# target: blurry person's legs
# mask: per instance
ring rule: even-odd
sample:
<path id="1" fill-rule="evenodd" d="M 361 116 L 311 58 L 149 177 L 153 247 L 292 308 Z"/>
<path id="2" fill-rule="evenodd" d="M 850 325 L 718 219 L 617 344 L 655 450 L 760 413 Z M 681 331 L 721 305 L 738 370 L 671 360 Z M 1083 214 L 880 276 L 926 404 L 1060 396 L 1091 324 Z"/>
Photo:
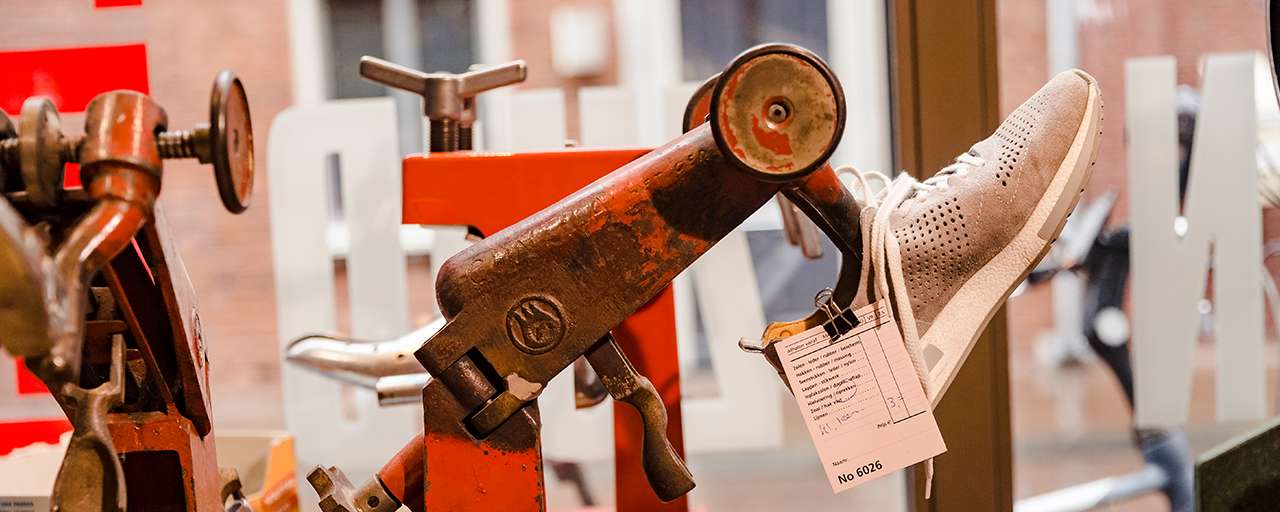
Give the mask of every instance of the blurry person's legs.
<path id="1" fill-rule="evenodd" d="M 1100 235 L 1084 265 L 1087 275 L 1085 299 L 1085 334 L 1090 346 L 1114 374 L 1132 410 L 1134 397 L 1132 372 L 1127 328 L 1115 323 L 1123 321 L 1123 302 L 1129 271 L 1129 229 L 1125 227 Z M 1180 431 L 1134 428 L 1133 438 L 1145 461 L 1163 470 L 1168 478 L 1166 485 L 1161 489 L 1169 499 L 1172 510 L 1176 512 L 1193 510 L 1193 479 L 1190 450 L 1185 435 Z"/>

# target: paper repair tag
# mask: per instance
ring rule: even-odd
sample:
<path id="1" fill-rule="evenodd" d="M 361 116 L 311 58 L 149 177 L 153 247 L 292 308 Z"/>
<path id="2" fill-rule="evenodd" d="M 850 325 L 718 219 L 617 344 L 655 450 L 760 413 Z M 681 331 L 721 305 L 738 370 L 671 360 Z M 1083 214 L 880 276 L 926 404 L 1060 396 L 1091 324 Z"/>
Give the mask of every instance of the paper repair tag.
<path id="1" fill-rule="evenodd" d="M 887 302 L 881 300 L 854 312 L 858 322 L 842 334 L 828 327 L 818 326 L 777 342 L 776 349 L 796 400 L 834 492 L 840 492 L 943 453 L 946 449 L 928 400 L 920 383 Z"/>

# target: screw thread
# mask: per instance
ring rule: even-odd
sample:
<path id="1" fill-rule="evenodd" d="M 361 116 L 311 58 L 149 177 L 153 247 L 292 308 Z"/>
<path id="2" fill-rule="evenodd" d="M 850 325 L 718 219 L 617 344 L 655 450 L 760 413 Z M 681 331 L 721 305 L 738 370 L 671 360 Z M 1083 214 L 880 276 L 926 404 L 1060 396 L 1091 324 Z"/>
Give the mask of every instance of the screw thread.
<path id="1" fill-rule="evenodd" d="M 459 149 L 460 139 L 459 127 L 457 123 L 451 120 L 436 120 L 432 119 L 429 124 L 430 131 L 429 138 L 429 147 L 431 152 L 443 152 L 456 151 Z"/>
<path id="2" fill-rule="evenodd" d="M 473 128 L 469 126 L 467 127 L 461 127 L 459 130 L 459 150 L 470 150 L 474 149 L 473 144 Z"/>
<path id="3" fill-rule="evenodd" d="M 160 156 L 165 159 L 182 158 L 198 158 L 196 143 L 196 137 L 194 131 L 190 130 L 175 130 L 160 133 L 157 138 L 157 144 Z"/>

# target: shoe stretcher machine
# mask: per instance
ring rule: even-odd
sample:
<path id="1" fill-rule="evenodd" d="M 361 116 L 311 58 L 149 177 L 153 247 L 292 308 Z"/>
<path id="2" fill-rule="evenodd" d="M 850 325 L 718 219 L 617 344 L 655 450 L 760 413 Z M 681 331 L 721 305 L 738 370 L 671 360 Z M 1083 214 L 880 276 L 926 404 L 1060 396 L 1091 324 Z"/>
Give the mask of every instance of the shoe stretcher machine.
<path id="1" fill-rule="evenodd" d="M 227 70 L 216 77 L 210 103 L 210 123 L 191 130 L 167 131 L 167 113 L 149 97 L 133 91 L 114 91 L 98 95 L 87 107 L 84 137 L 64 136 L 58 114 L 50 100 L 34 96 L 24 103 L 17 128 L 0 112 L 0 210 L 0 343 L 42 380 L 72 422 L 73 432 L 49 502 L 53 511 L 186 510 L 248 510 L 235 469 L 218 468 L 212 431 L 207 360 L 194 293 L 157 201 L 164 175 L 161 159 L 192 158 L 212 164 L 222 202 L 234 214 L 246 209 L 253 185 L 253 143 L 247 98 L 239 80 Z M 64 164 L 79 163 L 83 189 L 63 189 Z"/>
<path id="2" fill-rule="evenodd" d="M 513 154 L 490 158 L 426 159 L 430 166 L 420 166 L 404 176 L 405 201 L 409 202 L 404 221 L 429 225 L 466 225 L 477 235 L 496 233 L 648 152 L 645 148 L 607 151 L 561 151 L 545 153 Z M 376 392 L 380 406 L 421 405 L 422 389 L 431 379 L 412 353 L 445 324 L 443 318 L 439 318 L 399 337 L 382 340 L 358 340 L 327 334 L 308 334 L 295 339 L 286 350 L 287 361 L 337 380 Z M 669 287 L 617 327 L 614 334 L 625 351 L 637 362 L 637 369 L 655 383 L 671 416 L 667 432 L 677 453 L 683 454 L 679 365 L 674 342 L 674 301 Z M 614 403 L 616 504 L 619 511 L 688 510 L 683 498 L 663 504 L 641 479 L 638 449 L 644 427 L 633 412 L 622 413 L 623 405 Z M 810 257 L 821 257 L 822 247 L 813 227 L 789 202 L 781 205 L 787 237 Z M 608 395 L 597 377 L 581 357 L 574 364 L 576 407 L 582 409 L 598 405 Z M 547 460 L 557 478 L 575 487 L 584 506 L 595 505 L 577 462 Z M 697 112 L 687 112 L 689 119 L 705 119 L 708 109 L 709 92 L 715 80 L 708 80 L 701 89 Z M 507 73 L 510 80 L 521 79 L 517 63 L 483 73 Z M 476 182 L 486 183 L 488 190 L 511 192 L 474 195 L 469 192 Z M 430 80 L 458 80 L 463 76 L 433 73 Z M 444 114 L 427 109 L 427 118 L 439 122 Z M 370 65 L 385 67 L 379 60 L 368 58 Z M 432 153 L 441 156 L 441 146 Z"/>
<path id="3" fill-rule="evenodd" d="M 459 133 L 459 140 L 445 143 L 437 139 L 427 166 L 406 175 L 406 195 L 414 205 L 404 221 L 430 225 L 465 225 L 478 235 L 496 233 L 647 152 L 641 149 L 514 154 L 493 158 L 434 158 L 453 151 L 470 150 L 466 127 L 437 129 L 433 133 Z M 395 339 L 362 342 L 318 333 L 295 338 L 285 353 L 289 362 L 341 381 L 377 391 L 380 405 L 421 404 L 422 389 L 431 378 L 412 353 L 445 324 L 440 318 Z M 617 327 L 618 337 L 631 354 L 643 348 L 642 370 L 666 385 L 659 386 L 665 405 L 674 412 L 666 433 L 678 453 L 682 453 L 678 362 L 675 347 L 674 297 L 669 287 Z M 644 428 L 634 417 L 614 414 L 617 431 L 617 489 L 621 512 L 628 510 L 688 510 L 684 499 L 663 504 L 642 481 L 638 454 L 634 448 L 639 442 Z M 524 80 L 524 63 L 516 62 L 501 67 L 459 75 L 433 73 L 426 79 L 434 81 L 468 80 L 482 75 L 490 88 Z M 593 407 L 607 398 L 607 392 L 581 359 L 575 362 L 576 407 Z M 572 482 L 586 507 L 594 504 L 577 463 L 549 461 L 557 477 Z M 448 114 L 428 105 L 426 115 L 435 126 L 449 121 Z M 393 64 L 366 57 L 362 71 L 374 73 Z M 490 193 L 477 197 L 469 192 L 476 181 L 485 183 L 488 189 L 512 193 Z M 433 90 L 434 98 L 450 93 Z M 480 91 L 467 90 L 468 96 Z"/>
<path id="4" fill-rule="evenodd" d="M 842 269 L 831 298 L 834 304 L 852 303 L 859 263 L 858 206 L 826 161 L 838 142 L 845 121 L 844 101 L 837 79 L 824 62 L 806 50 L 787 45 L 765 45 L 742 54 L 695 95 L 686 111 L 686 133 L 660 148 L 625 160 L 619 169 L 549 207 L 474 244 L 444 263 L 437 281 L 437 297 L 447 323 L 416 351 L 417 359 L 434 377 L 423 390 L 425 434 L 406 445 L 377 475 L 356 489 L 337 468 L 316 468 L 309 476 L 325 510 L 394 510 L 402 503 L 414 510 L 545 510 L 536 397 L 550 379 L 584 354 L 614 399 L 635 406 L 643 422 L 643 469 L 651 486 L 661 500 L 675 500 L 693 488 L 692 478 L 666 434 L 667 414 L 653 385 L 626 359 L 610 331 L 664 290 L 677 274 L 779 192 L 789 199 L 833 241 L 842 254 Z M 499 166 L 509 155 L 443 153 L 405 159 L 405 223 L 417 223 L 413 176 L 455 166 Z M 361 73 L 378 81 L 417 92 L 426 91 L 426 76 L 411 70 L 367 62 Z M 768 326 L 765 353 L 770 342 L 831 320 L 823 307 L 804 319 Z M 540 155 L 563 163 L 594 152 L 573 150 Z M 703 111 L 710 122 L 694 126 Z M 432 134 L 451 132 L 433 124 Z"/>

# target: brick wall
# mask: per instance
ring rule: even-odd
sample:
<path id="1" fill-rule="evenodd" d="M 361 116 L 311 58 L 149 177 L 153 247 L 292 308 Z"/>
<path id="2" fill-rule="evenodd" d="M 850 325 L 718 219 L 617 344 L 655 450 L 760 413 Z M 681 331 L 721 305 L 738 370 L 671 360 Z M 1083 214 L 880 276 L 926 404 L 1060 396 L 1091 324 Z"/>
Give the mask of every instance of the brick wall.
<path id="1" fill-rule="evenodd" d="M 606 0 L 524 0 L 510 3 L 513 58 L 524 59 L 528 65 L 528 77 L 522 88 L 560 88 L 565 92 L 566 123 L 567 137 L 574 139 L 581 139 L 578 129 L 578 108 L 576 91 L 579 87 L 617 85 L 617 43 L 612 29 L 615 25 L 613 18 L 613 2 Z M 603 72 L 595 76 L 578 78 L 570 78 L 557 75 L 552 68 L 552 55 L 550 15 L 554 8 L 562 6 L 593 6 L 601 9 L 606 15 L 610 34 L 607 39 L 609 59 Z"/>
<path id="2" fill-rule="evenodd" d="M 1087 191 L 1087 198 L 1093 198 L 1108 190 L 1117 190 L 1119 195 L 1115 218 L 1121 220 L 1127 217 L 1128 196 L 1125 183 L 1124 122 L 1124 62 L 1131 58 L 1172 54 L 1178 59 L 1177 82 L 1199 88 L 1198 66 L 1203 55 L 1216 52 L 1265 51 L 1266 32 L 1263 2 L 1252 0 L 1209 2 L 1194 0 L 1112 0 L 1112 1 L 1077 1 L 1079 56 L 1078 66 L 1098 78 L 1105 104 L 1104 135 L 1095 172 Z M 1001 0 L 998 4 L 999 48 L 1002 113 L 1009 113 L 1048 79 L 1045 1 Z"/>
<path id="3" fill-rule="evenodd" d="M 1110 134 L 1103 139 L 1094 176 L 1088 190 L 1089 198 L 1109 189 L 1121 191 L 1115 217 L 1121 219 L 1127 217 L 1128 199 L 1125 184 L 1126 157 L 1123 133 L 1125 124 L 1124 63 L 1128 58 L 1167 55 L 1177 57 L 1177 82 L 1199 88 L 1198 68 L 1204 54 L 1218 52 L 1265 51 L 1266 39 L 1265 11 L 1262 2 L 1250 0 L 1207 2 L 1195 0 L 1127 0 L 1108 2 L 1080 2 L 1085 7 L 1080 14 L 1080 66 L 1097 77 L 1103 92 L 1106 108 L 1105 131 Z"/>

